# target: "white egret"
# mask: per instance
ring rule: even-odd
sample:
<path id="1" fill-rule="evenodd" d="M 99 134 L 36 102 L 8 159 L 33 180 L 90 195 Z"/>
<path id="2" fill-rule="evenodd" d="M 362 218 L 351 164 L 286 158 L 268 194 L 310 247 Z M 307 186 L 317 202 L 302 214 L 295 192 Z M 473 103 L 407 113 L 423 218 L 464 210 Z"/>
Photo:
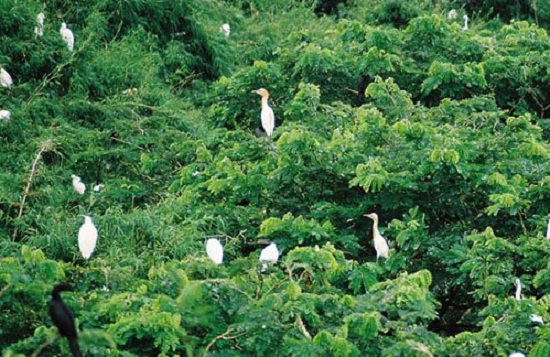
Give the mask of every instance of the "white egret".
<path id="1" fill-rule="evenodd" d="M 0 110 L 0 120 L 8 120 L 10 118 L 11 114 L 11 112 L 7 110 Z"/>
<path id="2" fill-rule="evenodd" d="M 516 286 L 515 299 L 519 301 L 520 299 L 521 301 L 521 291 L 522 287 L 521 286 L 521 282 L 519 278 L 516 278 L 515 281 Z"/>
<path id="3" fill-rule="evenodd" d="M 550 240 L 550 217 L 549 217 L 547 229 L 546 238 Z"/>
<path id="4" fill-rule="evenodd" d="M 10 75 L 0 64 L 0 84 L 2 87 L 9 88 L 13 83 L 12 77 Z"/>
<path id="5" fill-rule="evenodd" d="M 507 357 L 526 357 L 523 353 L 517 352 L 515 352 L 511 354 Z"/>
<path id="6" fill-rule="evenodd" d="M 536 314 L 531 314 L 530 316 L 530 320 L 533 322 L 537 323 L 544 324 L 544 322 L 541 316 Z"/>
<path id="7" fill-rule="evenodd" d="M 274 113 L 272 109 L 268 104 L 269 92 L 263 88 L 258 89 L 252 92 L 258 94 L 262 97 L 261 102 L 261 120 L 262 126 L 266 133 L 268 137 L 271 137 L 275 126 L 275 118 Z"/>
<path id="8" fill-rule="evenodd" d="M 43 36 L 44 30 L 44 22 L 45 16 L 42 12 L 37 15 L 37 25 L 34 29 L 35 34 L 39 36 Z"/>
<path id="9" fill-rule="evenodd" d="M 86 189 L 86 187 L 84 183 L 82 182 L 80 177 L 76 175 L 71 175 L 72 179 L 72 184 L 74 189 L 78 194 L 82 195 L 85 193 Z"/>
<path id="10" fill-rule="evenodd" d="M 222 264 L 224 251 L 223 247 L 221 243 L 218 239 L 212 238 L 211 238 L 207 240 L 206 245 L 206 251 L 209 258 L 217 265 Z"/>
<path id="11" fill-rule="evenodd" d="M 279 251 L 277 247 L 276 243 L 272 242 L 271 244 L 263 249 L 260 254 L 259 260 L 263 263 L 262 266 L 263 270 L 267 269 L 267 264 L 264 263 L 266 262 L 275 263 L 278 261 L 279 255 Z"/>
<path id="12" fill-rule="evenodd" d="M 85 216 L 85 222 L 80 228 L 78 234 L 78 239 L 79 249 L 82 255 L 85 259 L 89 259 L 94 251 L 96 246 L 98 236 L 98 232 L 96 228 L 93 223 L 91 216 Z"/>
<path id="13" fill-rule="evenodd" d="M 67 26 L 65 22 L 63 22 L 60 29 L 60 33 L 64 42 L 66 42 L 69 51 L 73 51 L 74 47 L 74 36 L 73 32 L 69 29 L 68 30 Z"/>
<path id="14" fill-rule="evenodd" d="M 452 21 L 456 19 L 457 17 L 457 11 L 454 9 L 453 9 L 449 11 L 447 16 L 449 21 Z"/>
<path id="15" fill-rule="evenodd" d="M 383 238 L 378 229 L 378 217 L 376 213 L 372 213 L 363 215 L 372 219 L 374 223 L 373 224 L 373 234 L 374 246 L 377 253 L 377 262 L 380 256 L 384 258 L 388 259 L 390 254 L 389 252 L 389 248 L 388 244 L 384 238 Z"/>
<path id="16" fill-rule="evenodd" d="M 230 34 L 230 25 L 226 23 L 225 23 L 221 25 L 220 30 L 222 32 L 228 37 Z"/>
<path id="17" fill-rule="evenodd" d="M 463 31 L 467 31 L 468 29 L 468 25 L 469 17 L 466 15 L 463 16 L 464 23 L 464 27 L 462 29 Z"/>
<path id="18" fill-rule="evenodd" d="M 94 192 L 100 192 L 104 187 L 104 185 L 102 184 L 98 184 L 94 186 L 93 189 Z"/>

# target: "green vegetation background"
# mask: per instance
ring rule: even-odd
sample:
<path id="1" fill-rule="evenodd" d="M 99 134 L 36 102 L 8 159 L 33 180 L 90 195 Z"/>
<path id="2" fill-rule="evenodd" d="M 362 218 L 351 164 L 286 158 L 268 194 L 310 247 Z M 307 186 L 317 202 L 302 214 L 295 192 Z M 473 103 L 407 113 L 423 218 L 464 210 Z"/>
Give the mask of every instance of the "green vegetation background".
<path id="1" fill-rule="evenodd" d="M 516 350 L 535 357 L 550 356 L 550 326 L 531 323 L 531 313 L 550 321 L 550 240 L 545 238 L 550 209 L 550 36 L 550 4 L 545 1 L 348 0 L 326 15 L 315 12 L 317 1 L 263 0 L 129 0 L 51 1 L 3 0 L 0 15 L 0 63 L 15 79 L 12 88 L 0 88 L 0 109 L 11 110 L 11 119 L 0 122 L 0 346 L 4 356 L 68 355 L 67 341 L 59 339 L 45 308 L 53 285 L 64 280 L 75 287 L 63 296 L 77 316 L 82 350 L 89 356 L 505 356 Z M 254 134 L 259 125 L 260 98 L 250 90 L 268 88 L 277 121 L 272 141 Z M 89 262 L 80 258 L 76 234 L 85 214 L 91 215 L 100 233 L 97 248 Z M 390 242 L 391 259 L 376 262 L 367 212 L 379 213 L 382 233 Z M 279 244 L 281 261 L 260 274 L 258 258 L 260 249 L 270 240 Z M 224 265 L 216 266 L 204 255 L 205 238 L 218 237 L 225 246 Z M 355 90 L 360 73 L 371 78 L 364 105 L 355 107 Z M 75 52 L 69 52 L 58 33 L 62 21 L 75 33 Z M 71 173 L 81 176 L 89 190 L 81 197 L 71 188 Z M 44 37 L 35 36 L 36 15 L 43 10 L 46 16 Z M 522 300 L 514 299 L 516 277 L 522 279 Z M 225 21 L 232 27 L 228 38 L 218 29 Z M 466 13 L 472 21 L 464 32 L 462 17 Z M 446 16 L 451 8 L 459 13 L 454 21 Z M 90 188 L 99 183 L 106 185 L 98 194 Z M 127 88 L 137 88 L 137 94 L 122 94 Z"/>

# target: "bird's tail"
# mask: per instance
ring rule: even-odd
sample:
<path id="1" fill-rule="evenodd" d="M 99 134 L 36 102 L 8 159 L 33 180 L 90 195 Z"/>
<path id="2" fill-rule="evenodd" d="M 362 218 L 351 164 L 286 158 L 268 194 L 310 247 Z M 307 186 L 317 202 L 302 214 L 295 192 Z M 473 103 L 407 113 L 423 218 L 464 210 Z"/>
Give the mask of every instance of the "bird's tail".
<path id="1" fill-rule="evenodd" d="M 81 351 L 80 350 L 78 343 L 77 338 L 73 338 L 75 339 L 69 339 L 69 347 L 74 357 L 83 357 L 83 355 Z"/>

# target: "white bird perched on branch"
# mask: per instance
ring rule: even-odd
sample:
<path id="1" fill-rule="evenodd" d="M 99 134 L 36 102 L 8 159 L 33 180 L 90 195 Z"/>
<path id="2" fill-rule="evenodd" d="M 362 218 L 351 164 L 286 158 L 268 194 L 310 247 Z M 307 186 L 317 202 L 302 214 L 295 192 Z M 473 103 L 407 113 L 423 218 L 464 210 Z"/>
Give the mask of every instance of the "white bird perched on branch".
<path id="1" fill-rule="evenodd" d="M 220 30 L 222 32 L 228 37 L 229 36 L 231 31 L 230 29 L 230 25 L 227 23 L 225 23 L 221 25 Z"/>
<path id="2" fill-rule="evenodd" d="M 11 112 L 7 110 L 0 110 L 0 120 L 8 120 L 10 118 L 11 114 Z"/>
<path id="3" fill-rule="evenodd" d="M 0 64 L 0 84 L 1 86 L 6 88 L 10 88 L 13 83 L 12 77 L 10 75 Z"/>
<path id="4" fill-rule="evenodd" d="M 64 42 L 66 42 L 69 51 L 73 51 L 74 47 L 74 36 L 73 32 L 69 29 L 68 30 L 67 26 L 65 22 L 63 22 L 60 29 L 60 33 Z"/>
<path id="5" fill-rule="evenodd" d="M 74 175 L 71 175 L 72 179 L 72 184 L 74 189 L 78 194 L 82 195 L 85 193 L 86 189 L 86 187 L 84 183 L 82 182 L 80 177 L 76 175 L 72 174 Z"/>
<path id="6" fill-rule="evenodd" d="M 515 281 L 516 286 L 515 299 L 519 301 L 520 299 L 521 301 L 521 292 L 522 288 L 521 286 L 521 282 L 519 278 L 516 278 Z"/>
<path id="7" fill-rule="evenodd" d="M 509 357 L 526 357 L 523 353 L 517 352 L 515 352 L 511 354 L 510 353 Z"/>
<path id="8" fill-rule="evenodd" d="M 374 213 L 363 215 L 372 219 L 374 223 L 373 224 L 373 234 L 374 246 L 377 253 L 377 262 L 380 256 L 384 258 L 388 259 L 390 254 L 389 251 L 389 247 L 387 241 L 383 238 L 378 229 L 378 216 L 376 213 Z"/>
<path id="9" fill-rule="evenodd" d="M 78 239 L 79 249 L 82 255 L 85 259 L 89 259 L 94 251 L 96 246 L 98 236 L 98 232 L 96 228 L 93 223 L 91 216 L 85 216 L 85 222 L 80 228 L 78 234 Z"/>
<path id="10" fill-rule="evenodd" d="M 221 243 L 218 239 L 213 238 L 209 238 L 206 243 L 206 251 L 208 256 L 214 263 L 218 265 L 222 264 L 224 251 L 223 247 Z"/>
<path id="11" fill-rule="evenodd" d="M 272 242 L 271 244 L 266 247 L 261 251 L 259 259 L 262 263 L 262 266 L 263 270 L 267 269 L 267 264 L 264 263 L 266 262 L 273 263 L 273 264 L 277 262 L 279 257 L 279 251 L 277 247 L 276 243 Z"/>
<path id="12" fill-rule="evenodd" d="M 457 17 L 457 11 L 454 9 L 453 9 L 449 11 L 447 17 L 448 15 L 448 20 L 451 21 L 455 20 Z"/>
<path id="13" fill-rule="evenodd" d="M 275 125 L 275 118 L 274 113 L 272 109 L 268 104 L 269 92 L 263 88 L 257 89 L 252 92 L 258 94 L 262 97 L 261 102 L 261 120 L 262 126 L 266 133 L 269 138 L 273 133 Z"/>
<path id="14" fill-rule="evenodd" d="M 37 26 L 35 26 L 34 30 L 35 34 L 39 36 L 43 36 L 44 30 L 44 22 L 45 16 L 42 12 L 37 15 Z"/>
<path id="15" fill-rule="evenodd" d="M 104 185 L 102 184 L 98 184 L 94 186 L 93 189 L 94 192 L 100 192 L 104 187 Z"/>
<path id="16" fill-rule="evenodd" d="M 464 27 L 462 29 L 463 31 L 467 31 L 468 29 L 468 25 L 469 17 L 466 15 L 463 16 L 464 23 Z"/>

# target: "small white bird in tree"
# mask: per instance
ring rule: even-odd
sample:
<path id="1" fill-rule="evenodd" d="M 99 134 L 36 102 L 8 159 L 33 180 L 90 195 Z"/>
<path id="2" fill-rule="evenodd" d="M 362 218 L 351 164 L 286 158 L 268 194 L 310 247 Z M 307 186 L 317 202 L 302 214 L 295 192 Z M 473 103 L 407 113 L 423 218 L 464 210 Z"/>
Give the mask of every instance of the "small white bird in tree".
<path id="1" fill-rule="evenodd" d="M 228 23 L 225 23 L 221 25 L 220 30 L 222 32 L 228 37 L 229 36 L 231 31 L 230 26 Z"/>
<path id="2" fill-rule="evenodd" d="M 451 21 L 455 20 L 457 17 L 457 11 L 454 9 L 453 9 L 449 11 L 447 17 L 448 15 L 448 20 Z"/>
<path id="3" fill-rule="evenodd" d="M 208 256 L 214 263 L 218 265 L 222 264 L 224 251 L 223 247 L 221 243 L 218 239 L 212 238 L 211 238 L 207 240 L 206 245 L 206 251 Z"/>
<path id="4" fill-rule="evenodd" d="M 60 33 L 64 42 L 66 43 L 69 50 L 69 51 L 73 51 L 74 47 L 74 36 L 73 32 L 69 29 L 68 30 L 67 26 L 65 22 L 63 22 L 60 29 Z"/>
<path id="5" fill-rule="evenodd" d="M 378 229 L 378 215 L 375 213 L 372 213 L 363 215 L 373 220 L 373 234 L 374 246 L 377 253 L 377 262 L 380 256 L 384 258 L 388 259 L 390 254 L 389 252 L 389 248 L 388 244 L 384 238 L 383 238 Z"/>
<path id="6" fill-rule="evenodd" d="M 526 357 L 523 353 L 517 352 L 515 352 L 511 354 L 510 353 L 509 357 Z"/>
<path id="7" fill-rule="evenodd" d="M 462 29 L 463 31 L 467 31 L 468 29 L 468 25 L 469 17 L 466 15 L 464 15 L 463 17 L 464 23 L 464 25 Z"/>
<path id="8" fill-rule="evenodd" d="M 545 324 L 543 318 L 539 315 L 535 314 L 531 314 L 530 316 L 530 320 L 535 323 Z"/>
<path id="9" fill-rule="evenodd" d="M 102 184 L 98 184 L 94 186 L 93 189 L 94 192 L 100 192 L 104 187 L 104 185 Z"/>
<path id="10" fill-rule="evenodd" d="M 0 64 L 0 84 L 1 86 L 6 88 L 10 88 L 13 83 L 12 77 L 10 75 Z"/>
<path id="11" fill-rule="evenodd" d="M 85 193 L 86 189 L 86 187 L 84 183 L 82 182 L 80 177 L 76 175 L 71 175 L 72 179 L 72 184 L 74 189 L 78 194 L 82 195 Z"/>
<path id="12" fill-rule="evenodd" d="M 516 286 L 515 299 L 519 301 L 520 299 L 521 301 L 521 292 L 522 288 L 521 286 L 521 282 L 519 278 L 516 278 L 515 281 Z"/>
<path id="13" fill-rule="evenodd" d="M 79 249 L 82 255 L 86 260 L 90 258 L 95 249 L 97 241 L 98 236 L 98 232 L 96 228 L 93 223 L 91 216 L 85 216 L 85 222 L 80 228 L 78 234 L 78 239 Z"/>
<path id="14" fill-rule="evenodd" d="M 0 110 L 0 120 L 8 120 L 10 118 L 11 114 L 11 112 L 7 110 Z"/>
<path id="15" fill-rule="evenodd" d="M 266 247 L 261 251 L 259 259 L 262 263 L 262 266 L 263 270 L 267 269 L 267 265 L 266 262 L 272 263 L 273 264 L 277 262 L 279 257 L 279 251 L 277 247 L 276 243 L 272 242 L 271 244 Z"/>
<path id="16" fill-rule="evenodd" d="M 266 133 L 269 138 L 273 133 L 275 125 L 275 118 L 274 113 L 272 109 L 268 104 L 269 92 L 263 88 L 258 89 L 252 92 L 258 94 L 262 97 L 261 100 L 261 122 L 262 126 Z"/>
<path id="17" fill-rule="evenodd" d="M 44 24 L 45 16 L 42 12 L 37 15 L 37 25 L 34 29 L 35 34 L 39 36 L 43 36 L 44 30 Z"/>

